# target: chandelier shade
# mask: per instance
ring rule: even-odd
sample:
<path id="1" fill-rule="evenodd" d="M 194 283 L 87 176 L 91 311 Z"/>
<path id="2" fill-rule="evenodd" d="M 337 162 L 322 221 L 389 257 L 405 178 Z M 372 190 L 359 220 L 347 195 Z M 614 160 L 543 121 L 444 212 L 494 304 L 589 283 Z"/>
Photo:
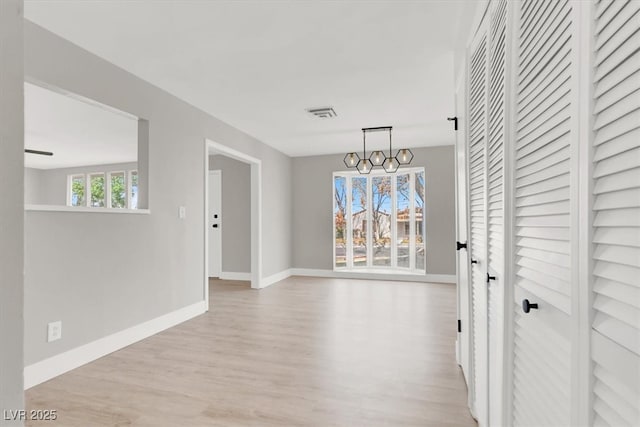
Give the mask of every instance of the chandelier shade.
<path id="1" fill-rule="evenodd" d="M 414 156 L 411 150 L 409 149 L 404 148 L 399 150 L 398 151 L 395 157 L 401 165 L 406 165 L 410 164 Z"/>
<path id="2" fill-rule="evenodd" d="M 360 174 L 369 174 L 373 168 L 373 166 L 370 160 L 365 158 L 360 160 L 357 166 L 357 169 Z"/>
<path id="3" fill-rule="evenodd" d="M 394 173 L 399 169 L 400 165 L 399 161 L 394 157 L 387 157 L 384 161 L 382 166 L 386 173 Z"/>
<path id="4" fill-rule="evenodd" d="M 377 150 L 372 152 L 369 158 L 369 159 L 374 166 L 381 166 L 384 162 L 386 158 L 385 154 L 381 151 Z"/>
<path id="5" fill-rule="evenodd" d="M 355 168 L 360 160 L 360 158 L 357 153 L 353 152 L 345 154 L 344 163 L 348 168 Z"/>

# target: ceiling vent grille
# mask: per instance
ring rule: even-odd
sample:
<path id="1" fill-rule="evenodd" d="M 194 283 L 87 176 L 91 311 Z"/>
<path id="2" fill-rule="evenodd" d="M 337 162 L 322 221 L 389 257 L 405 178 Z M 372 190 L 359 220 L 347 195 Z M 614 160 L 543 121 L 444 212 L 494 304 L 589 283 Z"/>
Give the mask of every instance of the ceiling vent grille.
<path id="1" fill-rule="evenodd" d="M 324 107 L 320 108 L 310 108 L 306 110 L 308 113 L 318 118 L 325 119 L 336 117 L 337 115 L 333 108 L 331 107 Z"/>

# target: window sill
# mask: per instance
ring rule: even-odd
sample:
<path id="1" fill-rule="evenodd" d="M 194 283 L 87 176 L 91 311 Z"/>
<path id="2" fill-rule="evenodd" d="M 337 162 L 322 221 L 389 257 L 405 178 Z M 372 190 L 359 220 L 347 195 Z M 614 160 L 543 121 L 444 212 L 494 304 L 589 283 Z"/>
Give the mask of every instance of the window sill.
<path id="1" fill-rule="evenodd" d="M 29 204 L 24 206 L 25 211 L 39 211 L 60 212 L 83 213 L 95 213 L 118 214 L 150 214 L 150 209 L 124 209 L 110 208 L 88 207 L 75 207 L 69 206 L 47 205 L 37 205 Z"/>

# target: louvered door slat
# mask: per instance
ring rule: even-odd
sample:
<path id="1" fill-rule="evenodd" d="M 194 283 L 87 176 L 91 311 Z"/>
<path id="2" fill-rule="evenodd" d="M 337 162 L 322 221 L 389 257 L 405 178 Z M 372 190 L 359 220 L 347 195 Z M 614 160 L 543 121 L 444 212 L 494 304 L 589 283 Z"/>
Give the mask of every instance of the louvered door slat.
<path id="1" fill-rule="evenodd" d="M 622 99 L 628 96 L 638 96 L 638 95 L 635 83 L 640 77 L 640 71 L 637 71 L 619 82 L 609 90 L 603 93 L 598 99 L 595 105 L 595 113 L 599 113 L 619 102 Z"/>
<path id="2" fill-rule="evenodd" d="M 562 146 L 567 138 L 564 138 L 555 142 L 555 146 L 549 147 L 549 151 L 553 151 L 549 155 L 540 158 L 524 165 L 520 162 L 516 162 L 516 178 L 524 178 L 531 175 L 542 172 L 555 166 L 561 165 L 558 168 L 563 168 L 562 163 L 570 158 L 570 147 Z M 532 156 L 542 156 L 545 152 L 537 152 L 532 154 Z M 553 172 L 550 169 L 547 173 Z"/>
<path id="3" fill-rule="evenodd" d="M 605 11 L 600 15 L 596 21 L 595 30 L 596 34 L 600 34 L 605 26 L 609 24 L 614 17 L 619 14 L 620 10 L 624 8 L 629 2 L 629 0 L 615 0 L 609 4 Z"/>
<path id="4" fill-rule="evenodd" d="M 567 43 L 549 62 L 547 67 L 542 70 L 538 78 L 539 80 L 539 84 L 535 86 L 520 87 L 517 89 L 519 98 L 518 106 L 516 106 L 519 113 L 532 102 L 536 101 L 540 101 L 539 92 L 544 89 L 550 84 L 556 82 L 557 76 L 564 72 L 569 65 L 567 61 L 567 56 L 569 56 L 571 51 L 570 47 Z"/>
<path id="5" fill-rule="evenodd" d="M 618 66 L 615 73 L 610 73 L 602 77 L 597 83 L 595 88 L 596 106 L 601 96 L 605 95 L 605 93 L 613 89 L 613 90 L 622 82 L 626 80 L 635 73 L 638 71 L 634 64 L 640 59 L 640 51 L 636 51 L 629 59 Z"/>
<path id="6" fill-rule="evenodd" d="M 640 32 L 636 31 L 630 38 L 624 41 L 622 45 L 618 47 L 619 48 L 602 60 L 602 63 L 597 68 L 595 79 L 597 80 L 610 73 L 622 63 L 626 61 L 631 55 L 637 51 L 636 47 L 640 42 Z"/>
<path id="7" fill-rule="evenodd" d="M 620 31 L 625 22 L 632 19 L 636 19 L 636 14 L 640 9 L 640 2 L 634 1 L 627 5 L 619 4 L 620 9 L 627 6 L 628 10 L 627 13 L 619 14 L 615 15 L 606 25 L 600 29 L 595 47 L 598 50 L 606 43 L 610 41 L 612 36 Z M 618 3 L 622 3 L 620 0 Z"/>
<path id="8" fill-rule="evenodd" d="M 592 341 L 594 422 L 611 426 L 640 426 L 640 54 L 640 2 L 617 1 L 610 3 L 599 1 L 596 7 L 595 84 L 593 175 L 594 242 L 593 259 L 593 320 L 591 337 Z"/>
<path id="9" fill-rule="evenodd" d="M 620 153 L 637 147 L 637 142 L 640 138 L 640 129 L 636 129 L 621 135 L 618 137 L 608 141 L 601 142 L 600 145 L 596 146 L 594 153 L 594 161 L 599 161 L 611 157 Z"/>
<path id="10" fill-rule="evenodd" d="M 596 17 L 600 17 L 615 0 L 601 0 L 596 6 Z"/>
<path id="11" fill-rule="evenodd" d="M 570 268 L 570 257 L 560 254 L 529 248 L 521 247 L 516 254 L 517 256 L 522 257 L 533 260 L 541 261 L 546 263 L 550 265 L 567 268 Z"/>
<path id="12" fill-rule="evenodd" d="M 533 54 L 539 50 L 539 44 L 548 38 L 548 28 L 551 26 L 558 26 L 557 12 L 561 7 L 561 2 L 541 2 L 539 7 L 536 11 L 535 15 L 531 16 L 530 25 L 538 28 L 538 37 L 526 31 L 528 27 L 523 28 L 524 32 L 519 49 L 521 53 L 518 60 L 520 67 L 524 69 Z"/>

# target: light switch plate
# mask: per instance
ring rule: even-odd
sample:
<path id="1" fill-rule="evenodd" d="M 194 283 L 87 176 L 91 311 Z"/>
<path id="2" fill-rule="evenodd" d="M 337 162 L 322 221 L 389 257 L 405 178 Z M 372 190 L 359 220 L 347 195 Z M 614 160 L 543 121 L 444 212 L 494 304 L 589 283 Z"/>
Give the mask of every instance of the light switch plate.
<path id="1" fill-rule="evenodd" d="M 179 209 L 179 218 L 181 219 L 185 219 L 186 215 L 186 207 L 182 206 L 180 206 Z"/>

